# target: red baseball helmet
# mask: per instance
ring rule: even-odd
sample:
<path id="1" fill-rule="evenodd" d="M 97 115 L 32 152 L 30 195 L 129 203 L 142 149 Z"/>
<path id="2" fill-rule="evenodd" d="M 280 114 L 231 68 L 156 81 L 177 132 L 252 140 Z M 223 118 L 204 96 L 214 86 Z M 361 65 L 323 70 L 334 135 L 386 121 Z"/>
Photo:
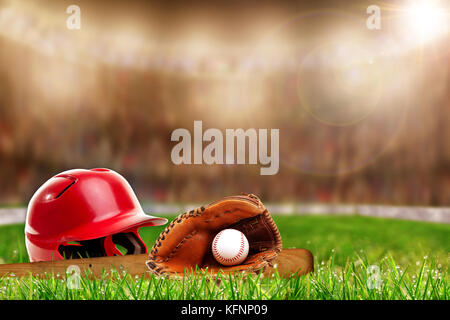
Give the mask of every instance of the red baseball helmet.
<path id="1" fill-rule="evenodd" d="M 28 206 L 25 230 L 26 245 L 30 261 L 39 261 L 60 260 L 66 258 L 92 257 L 122 255 L 120 248 L 128 254 L 146 253 L 147 249 L 138 232 L 138 228 L 145 226 L 158 226 L 167 223 L 167 219 L 146 215 L 143 211 L 136 196 L 128 182 L 120 174 L 108 169 L 74 169 L 59 174 L 53 177 L 40 187 L 33 196 Z"/>

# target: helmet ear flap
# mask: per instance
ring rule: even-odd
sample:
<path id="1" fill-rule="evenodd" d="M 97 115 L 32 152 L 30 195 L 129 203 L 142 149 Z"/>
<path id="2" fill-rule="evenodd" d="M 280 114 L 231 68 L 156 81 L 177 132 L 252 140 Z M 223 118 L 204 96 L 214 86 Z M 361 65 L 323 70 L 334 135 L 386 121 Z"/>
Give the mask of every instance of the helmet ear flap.
<path id="1" fill-rule="evenodd" d="M 113 235 L 109 235 L 104 238 L 104 247 L 105 255 L 108 256 L 121 256 L 123 255 L 119 249 L 118 249 L 113 241 Z"/>
<path id="2" fill-rule="evenodd" d="M 114 244 L 119 245 L 123 247 L 127 250 L 127 255 L 134 254 L 142 254 L 147 253 L 147 249 L 145 244 L 142 240 L 137 230 L 121 233 L 116 234 L 112 236 L 112 240 Z"/>
<path id="3" fill-rule="evenodd" d="M 71 243 L 65 242 L 58 247 L 58 251 L 63 259 L 68 259 L 87 258 L 109 256 L 121 256 L 125 255 L 117 248 L 117 244 L 126 250 L 126 255 L 139 254 L 147 253 L 147 248 L 136 230 L 130 231 L 90 240 L 79 241 L 75 243 Z"/>

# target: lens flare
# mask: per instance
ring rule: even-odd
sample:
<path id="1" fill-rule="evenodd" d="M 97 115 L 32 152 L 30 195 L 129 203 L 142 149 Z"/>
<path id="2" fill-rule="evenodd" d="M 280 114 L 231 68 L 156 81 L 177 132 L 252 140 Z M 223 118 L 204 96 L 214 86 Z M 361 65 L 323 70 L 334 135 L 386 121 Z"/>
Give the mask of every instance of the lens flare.
<path id="1" fill-rule="evenodd" d="M 448 20 L 449 16 L 445 9 L 440 7 L 436 2 L 428 1 L 424 1 L 422 2 L 418 2 L 406 9 L 406 24 L 408 32 L 412 32 L 413 34 L 418 35 L 420 40 L 423 42 L 429 41 L 441 36 L 448 31 Z"/>

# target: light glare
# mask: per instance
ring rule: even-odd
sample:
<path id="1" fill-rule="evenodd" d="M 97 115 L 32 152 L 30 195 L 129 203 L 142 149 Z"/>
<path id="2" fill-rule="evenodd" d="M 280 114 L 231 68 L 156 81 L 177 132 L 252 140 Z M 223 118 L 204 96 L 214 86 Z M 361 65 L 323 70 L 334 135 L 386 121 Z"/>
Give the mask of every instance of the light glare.
<path id="1" fill-rule="evenodd" d="M 447 30 L 446 26 L 447 22 L 445 11 L 434 3 L 430 2 L 421 2 L 415 4 L 407 10 L 408 20 L 408 29 L 413 31 L 415 34 L 420 36 L 421 41 L 426 41 L 431 40 L 435 38 L 440 35 Z"/>

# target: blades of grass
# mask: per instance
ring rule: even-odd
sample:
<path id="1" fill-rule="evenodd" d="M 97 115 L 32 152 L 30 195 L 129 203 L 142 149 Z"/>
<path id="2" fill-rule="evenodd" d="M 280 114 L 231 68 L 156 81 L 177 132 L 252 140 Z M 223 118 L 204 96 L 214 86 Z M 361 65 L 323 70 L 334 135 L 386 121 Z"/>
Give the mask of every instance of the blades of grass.
<path id="1" fill-rule="evenodd" d="M 129 300 L 137 300 L 137 298 L 135 290 L 135 284 L 134 280 L 131 276 L 127 274 L 125 283 L 126 285 L 125 290 Z"/>
<path id="2" fill-rule="evenodd" d="M 151 276 L 150 276 L 146 282 L 147 288 L 144 298 L 145 300 L 149 300 L 149 297 L 151 290 L 154 286 L 155 280 L 155 276 L 153 275 Z"/>
<path id="3" fill-rule="evenodd" d="M 407 279 L 405 275 L 405 277 L 402 277 L 403 281 L 402 283 L 404 288 L 405 288 L 410 298 L 410 299 L 415 300 L 414 293 L 413 289 L 409 286 L 408 287 L 408 282 L 412 282 L 411 283 L 413 282 L 409 280 L 409 276 Z M 406 297 L 405 297 L 406 299 L 408 298 Z M 409 281 L 404 281 L 407 280 Z"/>
<path id="4" fill-rule="evenodd" d="M 419 291 L 421 285 L 423 274 L 424 269 L 426 264 L 426 259 L 423 259 L 423 261 L 420 269 L 419 272 L 418 276 L 416 280 L 416 286 L 414 292 L 414 296 L 416 297 Z"/>
<path id="5" fill-rule="evenodd" d="M 29 300 L 33 300 L 33 283 L 34 285 L 33 280 L 34 282 L 33 277 L 30 276 L 29 279 L 29 284 L 30 282 L 29 289 Z"/>
<path id="6" fill-rule="evenodd" d="M 355 265 L 353 261 L 352 263 L 353 277 L 359 285 L 360 288 L 364 293 L 367 298 L 368 294 L 366 283 L 363 283 L 362 279 L 358 276 L 358 270 L 357 270 Z"/>
<path id="7" fill-rule="evenodd" d="M 404 278 L 407 273 L 408 267 L 406 267 L 405 271 L 401 272 L 397 269 L 397 263 L 396 263 L 394 258 L 391 253 L 388 253 L 388 259 L 386 260 L 389 264 L 391 269 L 393 272 L 390 273 L 394 275 L 394 278 L 391 277 L 391 281 L 393 285 L 393 291 L 390 296 L 396 298 L 398 294 L 404 301 L 406 297 L 403 293 L 402 289 L 402 285 L 405 280 Z"/>
<path id="8" fill-rule="evenodd" d="M 186 297 L 185 296 L 186 289 L 185 288 L 185 282 L 187 274 L 186 275 L 186 270 L 184 270 L 183 273 L 182 283 L 182 287 L 181 292 L 183 301 Z"/>

